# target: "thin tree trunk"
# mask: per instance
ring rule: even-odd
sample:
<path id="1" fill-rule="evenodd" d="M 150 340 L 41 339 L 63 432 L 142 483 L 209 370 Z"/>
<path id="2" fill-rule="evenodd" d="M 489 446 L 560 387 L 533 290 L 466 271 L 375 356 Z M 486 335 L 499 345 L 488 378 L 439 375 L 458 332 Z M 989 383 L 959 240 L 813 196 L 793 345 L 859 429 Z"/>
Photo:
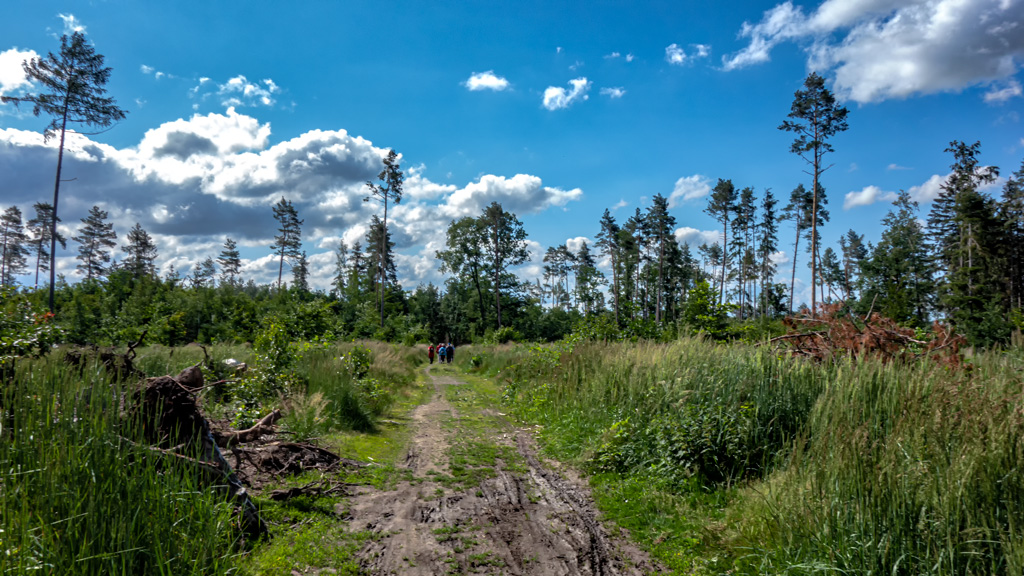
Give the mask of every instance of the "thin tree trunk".
<path id="1" fill-rule="evenodd" d="M 792 268 L 791 286 L 789 312 L 790 316 L 793 315 L 795 292 L 795 275 L 797 263 L 799 240 L 801 232 L 801 222 L 798 214 L 796 222 L 796 237 L 794 247 L 793 263 Z"/>
<path id="2" fill-rule="evenodd" d="M 49 293 L 48 301 L 51 314 L 54 313 L 55 268 L 56 232 L 56 225 L 58 217 L 58 212 L 59 186 L 61 177 L 63 152 L 65 140 L 67 118 L 69 103 L 69 95 L 65 95 L 64 109 L 63 114 L 58 159 L 58 163 L 56 172 L 53 208 L 51 224 L 50 278 Z"/>

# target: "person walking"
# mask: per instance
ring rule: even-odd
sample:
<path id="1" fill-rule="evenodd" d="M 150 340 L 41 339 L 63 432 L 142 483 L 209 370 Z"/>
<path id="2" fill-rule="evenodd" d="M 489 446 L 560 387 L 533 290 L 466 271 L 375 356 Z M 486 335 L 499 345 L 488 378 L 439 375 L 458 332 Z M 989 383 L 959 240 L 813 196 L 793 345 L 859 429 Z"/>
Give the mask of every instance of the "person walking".
<path id="1" fill-rule="evenodd" d="M 431 344 L 428 349 L 428 353 L 429 364 L 433 364 L 434 359 L 435 355 L 435 349 L 433 344 Z"/>
<path id="2" fill-rule="evenodd" d="M 442 364 L 446 362 L 446 346 L 442 343 L 439 344 L 437 349 L 438 357 L 438 361 Z"/>
<path id="3" fill-rule="evenodd" d="M 449 342 L 447 345 L 446 349 L 447 363 L 451 364 L 454 356 L 454 346 Z"/>

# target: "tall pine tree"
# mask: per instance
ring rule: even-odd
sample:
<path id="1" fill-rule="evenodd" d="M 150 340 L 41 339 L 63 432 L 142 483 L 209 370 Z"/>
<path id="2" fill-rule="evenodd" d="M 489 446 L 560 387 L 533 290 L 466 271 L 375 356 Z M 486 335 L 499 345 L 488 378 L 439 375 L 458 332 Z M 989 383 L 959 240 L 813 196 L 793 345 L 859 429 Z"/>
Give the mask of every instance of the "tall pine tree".
<path id="1" fill-rule="evenodd" d="M 116 246 L 116 234 L 113 229 L 113 224 L 107 221 L 108 213 L 97 206 L 92 206 L 86 218 L 81 219 L 82 225 L 79 229 L 78 235 L 71 238 L 80 244 L 77 258 L 80 262 L 75 269 L 83 273 L 86 280 L 103 278 L 109 270 L 108 266 L 111 261 L 111 254 L 110 250 Z"/>

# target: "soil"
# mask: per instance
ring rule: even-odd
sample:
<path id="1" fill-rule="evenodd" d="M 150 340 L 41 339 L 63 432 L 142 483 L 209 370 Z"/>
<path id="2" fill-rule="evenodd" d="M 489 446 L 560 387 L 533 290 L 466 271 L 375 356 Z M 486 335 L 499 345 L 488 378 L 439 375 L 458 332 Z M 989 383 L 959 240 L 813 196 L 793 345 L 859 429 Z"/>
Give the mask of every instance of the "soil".
<path id="1" fill-rule="evenodd" d="M 636 575 L 661 573 L 646 554 L 627 541 L 623 530 L 614 536 L 602 525 L 585 484 L 570 471 L 540 458 L 531 431 L 514 426 L 494 410 L 462 415 L 446 400 L 446 388 L 467 385 L 448 374 L 435 375 L 428 372 L 434 391 L 431 401 L 418 407 L 412 414 L 413 437 L 403 465 L 413 479 L 400 481 L 392 490 L 363 489 L 346 502 L 351 528 L 376 533 L 360 553 L 361 566 L 369 573 L 382 575 L 503 574 L 540 576 L 569 575 Z M 498 460 L 492 475 L 471 486 L 442 482 L 449 469 L 449 455 L 459 419 L 471 417 L 485 424 L 488 440 L 506 449 L 506 454 L 515 454 L 514 462 Z"/>

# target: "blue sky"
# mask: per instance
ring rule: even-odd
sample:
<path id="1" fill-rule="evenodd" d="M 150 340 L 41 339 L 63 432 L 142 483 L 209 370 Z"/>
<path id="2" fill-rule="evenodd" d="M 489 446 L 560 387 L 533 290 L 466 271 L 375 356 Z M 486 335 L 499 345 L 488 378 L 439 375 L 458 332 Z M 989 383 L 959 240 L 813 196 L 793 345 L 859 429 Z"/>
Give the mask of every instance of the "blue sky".
<path id="1" fill-rule="evenodd" d="M 808 183 L 803 160 L 788 152 L 792 135 L 778 130 L 807 72 L 817 70 L 850 110 L 848 131 L 835 137 L 824 180 L 833 219 L 823 231 L 827 246 L 852 227 L 874 242 L 895 191 L 909 190 L 926 214 L 952 159 L 942 151 L 951 140 L 982 141 L 982 161 L 1013 173 L 1024 158 L 1020 69 L 1024 56 L 1024 3 L 1020 0 L 830 0 L 823 2 L 597 2 L 589 4 L 537 2 L 150 2 L 97 1 L 87 2 L 23 2 L 7 6 L 0 27 L 0 93 L 14 96 L 34 89 L 22 82 L 21 60 L 59 49 L 59 34 L 81 28 L 113 69 L 109 90 L 129 116 L 110 131 L 72 141 L 60 211 L 69 233 L 93 203 L 109 211 L 121 239 L 136 221 L 158 238 L 162 265 L 183 269 L 219 251 L 227 235 L 241 243 L 247 276 L 268 282 L 276 270 L 268 253 L 274 226 L 270 206 L 284 194 L 298 207 L 317 286 L 326 287 L 338 238 L 360 239 L 375 205 L 362 203 L 364 181 L 375 177 L 382 154 L 394 147 L 407 171 L 406 197 L 392 215 L 403 285 L 443 281 L 433 258 L 448 222 L 497 200 L 523 220 L 536 257 L 521 273 L 533 280 L 546 246 L 594 238 L 605 207 L 623 221 L 657 193 L 670 197 L 680 239 L 696 244 L 716 239 L 717 225 L 703 213 L 708 188 L 722 178 L 785 198 L 798 183 Z M 34 201 L 51 199 L 55 151 L 37 136 L 46 122 L 8 104 L 0 107 L 0 205 L 18 204 L 27 215 Z M 788 279 L 792 257 L 790 225 L 782 225 L 779 275 Z M 73 244 L 62 256 L 58 269 L 74 279 Z M 806 277 L 806 254 L 799 254 L 797 274 Z"/>

